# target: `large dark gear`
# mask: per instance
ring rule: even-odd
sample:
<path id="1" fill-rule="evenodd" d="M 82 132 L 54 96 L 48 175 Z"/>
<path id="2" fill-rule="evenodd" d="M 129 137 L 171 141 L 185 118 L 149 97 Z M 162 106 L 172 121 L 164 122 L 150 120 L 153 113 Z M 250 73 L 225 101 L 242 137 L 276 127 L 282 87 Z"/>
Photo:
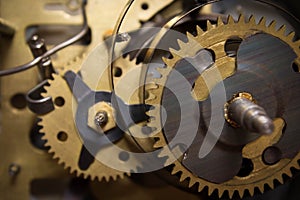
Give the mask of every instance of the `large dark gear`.
<path id="1" fill-rule="evenodd" d="M 294 32 L 287 34 L 284 26 L 277 30 L 275 20 L 268 25 L 263 17 L 257 24 L 253 16 L 247 20 L 241 15 L 236 23 L 231 16 L 225 24 L 220 18 L 215 26 L 208 22 L 206 31 L 197 26 L 197 35 L 187 34 L 188 42 L 179 41 L 179 50 L 170 49 L 171 58 L 163 58 L 167 68 L 158 68 L 162 78 L 152 80 L 160 86 L 148 91 L 157 98 L 147 100 L 146 103 L 153 105 L 161 104 L 166 111 L 167 118 L 163 129 L 155 136 L 157 140 L 155 147 L 159 148 L 164 147 L 160 156 L 169 158 L 165 165 L 173 165 L 172 174 L 179 174 L 181 181 L 188 180 L 190 188 L 197 183 L 199 192 L 208 187 L 209 196 L 216 190 L 220 198 L 226 191 L 231 199 L 235 191 L 242 197 L 247 190 L 252 196 L 257 187 L 262 193 L 266 184 L 273 188 L 276 181 L 283 183 L 283 175 L 292 176 L 291 168 L 299 169 L 299 139 L 297 117 L 300 111 L 299 104 L 299 75 L 300 41 L 294 41 Z M 273 120 L 274 126 L 270 135 L 263 135 L 249 131 L 242 127 L 235 127 L 226 121 L 223 116 L 211 116 L 211 109 L 219 109 L 224 116 L 223 110 L 227 102 L 219 102 L 215 105 L 211 105 L 210 94 L 219 87 L 224 87 L 226 97 L 228 101 L 239 92 L 248 92 L 252 94 L 258 104 L 262 106 Z M 185 109 L 178 113 L 178 105 L 175 94 L 164 87 L 169 84 L 181 84 L 174 78 L 174 69 L 187 78 L 190 83 L 190 89 L 195 105 L 199 105 L 200 113 L 199 129 L 192 145 L 181 150 L 182 156 L 178 158 L 178 148 L 166 148 L 175 136 L 179 128 L 181 116 L 193 120 L 193 113 L 185 113 Z M 222 119 L 224 125 L 221 129 L 219 139 L 209 153 L 202 159 L 199 155 L 199 150 L 203 142 L 212 142 L 206 140 L 205 136 L 218 135 L 207 131 L 209 125 L 220 125 L 213 119 Z M 152 120 L 148 126 L 161 127 L 161 107 L 156 107 L 150 114 Z M 227 44 L 231 43 L 237 45 L 228 50 Z M 189 137 L 189 132 L 186 128 L 186 137 Z M 194 68 L 200 68 L 201 73 Z"/>

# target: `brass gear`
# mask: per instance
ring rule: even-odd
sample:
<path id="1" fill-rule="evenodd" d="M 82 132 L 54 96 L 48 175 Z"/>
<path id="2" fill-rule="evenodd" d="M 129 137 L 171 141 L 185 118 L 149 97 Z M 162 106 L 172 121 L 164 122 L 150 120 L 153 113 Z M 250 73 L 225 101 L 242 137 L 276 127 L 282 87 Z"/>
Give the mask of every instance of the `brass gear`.
<path id="1" fill-rule="evenodd" d="M 45 146 L 49 147 L 49 153 L 53 154 L 53 159 L 57 159 L 59 164 L 63 164 L 65 169 L 69 169 L 71 173 L 76 173 L 76 176 L 82 176 L 85 178 L 89 178 L 92 180 L 97 179 L 100 181 L 104 179 L 109 182 L 110 179 L 117 180 L 117 178 L 124 178 L 124 174 L 130 176 L 130 172 L 124 172 L 113 169 L 107 166 L 96 159 L 94 161 L 86 170 L 82 170 L 78 165 L 81 149 L 83 145 L 82 141 L 77 131 L 74 120 L 72 103 L 74 102 L 72 94 L 63 76 L 66 71 L 70 70 L 77 72 L 80 68 L 85 58 L 85 56 L 75 58 L 75 60 L 67 64 L 67 66 L 58 70 L 60 74 L 53 74 L 53 80 L 49 80 L 49 86 L 45 86 L 46 93 L 41 94 L 45 97 L 50 95 L 54 101 L 55 109 L 49 113 L 40 117 L 41 119 L 39 125 L 43 127 L 40 132 L 44 134 L 42 139 L 47 141 L 46 142 Z M 124 137 L 114 144 L 125 150 L 134 152 L 139 150 L 135 146 L 133 141 L 129 134 L 124 134 Z M 123 75 L 132 68 L 137 67 L 134 61 L 130 61 L 129 58 L 123 58 L 121 57 L 115 61 L 123 70 Z M 105 76 L 100 79 L 97 89 L 101 89 L 107 90 L 109 81 L 107 81 L 108 77 Z M 111 147 L 109 145 L 101 150 L 98 154 L 105 156 L 105 151 Z M 117 76 L 115 81 L 119 81 L 121 77 Z M 120 160 L 121 165 L 123 161 Z M 107 70 L 105 73 L 109 73 Z"/>
<path id="2" fill-rule="evenodd" d="M 237 36 L 243 39 L 249 35 L 262 32 L 278 38 L 290 46 L 297 56 L 295 62 L 299 67 L 300 55 L 300 41 L 294 42 L 295 32 L 285 35 L 286 29 L 284 25 L 276 31 L 274 20 L 268 26 L 264 17 L 257 23 L 252 15 L 247 22 L 241 15 L 236 23 L 230 15 L 226 24 L 219 17 L 216 25 L 212 25 L 208 20 L 207 25 L 207 30 L 203 31 L 200 27 L 197 27 L 197 36 L 187 33 L 188 42 L 183 42 L 178 39 L 179 50 L 170 49 L 170 53 L 172 54 L 172 58 L 162 58 L 167 68 L 157 68 L 162 77 L 151 79 L 158 86 L 147 91 L 156 97 L 148 100 L 147 98 L 146 103 L 150 105 L 160 105 L 162 101 L 163 91 L 169 74 L 179 60 L 189 57 L 193 57 L 200 49 L 212 49 L 215 53 L 215 65 L 202 73 L 196 81 L 192 96 L 199 101 L 206 99 L 208 97 L 210 89 L 219 82 L 232 75 L 235 71 L 235 59 L 226 55 L 224 48 L 226 40 L 232 36 Z M 213 183 L 198 177 L 190 171 L 182 164 L 180 159 L 176 159 L 171 151 L 177 151 L 169 149 L 162 129 L 154 136 L 157 141 L 154 146 L 156 148 L 163 148 L 160 157 L 169 157 L 164 165 L 173 165 L 171 174 L 178 174 L 181 182 L 185 180 L 189 182 L 188 187 L 198 184 L 198 190 L 199 192 L 207 188 L 209 196 L 216 191 L 220 199 L 226 191 L 230 199 L 236 192 L 241 198 L 247 190 L 252 197 L 256 189 L 263 193 L 266 184 L 273 188 L 276 179 L 279 183 L 283 183 L 283 175 L 292 176 L 291 168 L 300 169 L 299 162 L 300 152 L 292 159 L 283 159 L 275 165 L 269 166 L 265 165 L 262 160 L 261 155 L 264 149 L 269 146 L 278 142 L 282 134 L 282 130 L 285 122 L 281 119 L 274 119 L 275 129 L 274 133 L 270 136 L 262 136 L 258 139 L 246 145 L 243 149 L 243 156 L 252 160 L 254 164 L 254 168 L 253 173 L 246 177 L 239 177 L 235 176 L 233 179 L 220 184 Z M 161 127 L 160 107 L 155 107 L 149 113 L 151 120 L 148 125 L 151 127 Z M 217 80 L 207 88 L 206 84 L 203 81 L 202 76 L 213 76 L 214 70 L 209 70 L 212 68 L 217 68 L 222 76 L 222 80 Z"/>

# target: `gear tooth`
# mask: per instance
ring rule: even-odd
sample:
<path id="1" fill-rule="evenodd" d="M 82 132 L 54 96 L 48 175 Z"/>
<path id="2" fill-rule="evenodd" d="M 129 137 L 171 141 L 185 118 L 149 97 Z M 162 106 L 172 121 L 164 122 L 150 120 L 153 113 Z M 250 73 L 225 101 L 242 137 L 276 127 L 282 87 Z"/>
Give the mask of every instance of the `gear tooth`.
<path id="1" fill-rule="evenodd" d="M 158 87 L 158 85 L 157 84 L 153 82 L 148 82 L 150 83 L 145 84 L 145 89 L 148 90 L 157 89 Z"/>
<path id="2" fill-rule="evenodd" d="M 100 177 L 96 175 L 95 178 L 95 179 L 97 182 L 101 182 L 101 179 L 103 178 L 98 178 Z"/>
<path id="3" fill-rule="evenodd" d="M 218 15 L 217 20 L 217 26 L 221 26 L 224 25 L 223 21 L 220 15 L 219 17 Z M 197 27 L 198 29 L 198 26 Z"/>
<path id="4" fill-rule="evenodd" d="M 145 114 L 149 116 L 150 118 L 152 113 L 149 109 L 149 111 L 146 111 Z"/>
<path id="5" fill-rule="evenodd" d="M 44 135 L 40 138 L 43 140 L 47 140 L 47 139 L 46 135 Z M 47 141 L 44 146 L 49 145 Z M 42 132 L 40 132 L 40 134 L 45 134 Z"/>
<path id="6" fill-rule="evenodd" d="M 126 57 L 123 57 L 124 60 L 128 62 L 131 62 L 131 59 L 129 54 L 128 54 L 126 55 L 124 56 Z"/>
<path id="7" fill-rule="evenodd" d="M 272 21 L 271 22 L 268 26 L 270 29 L 275 30 L 276 30 L 276 21 L 274 20 Z"/>
<path id="8" fill-rule="evenodd" d="M 153 105 L 149 111 L 149 116 L 152 117 L 159 116 L 160 112 L 160 106 L 158 105 Z"/>
<path id="9" fill-rule="evenodd" d="M 166 156 L 168 156 L 166 161 L 164 165 L 164 167 L 168 166 L 173 163 L 174 163 L 175 160 L 172 154 L 170 153 Z"/>
<path id="10" fill-rule="evenodd" d="M 278 30 L 279 33 L 284 36 L 286 35 L 286 25 L 282 25 Z"/>
<path id="11" fill-rule="evenodd" d="M 284 182 L 284 180 L 282 176 L 280 176 L 275 179 L 281 184 L 285 183 Z"/>
<path id="12" fill-rule="evenodd" d="M 246 21 L 245 16 L 242 14 L 240 14 L 238 19 L 238 23 L 245 23 Z"/>
<path id="13" fill-rule="evenodd" d="M 90 176 L 86 173 L 83 174 L 84 179 L 88 179 L 89 177 Z"/>
<path id="14" fill-rule="evenodd" d="M 124 179 L 124 177 L 129 173 L 125 172 L 118 175 L 119 180 L 120 179 Z M 129 176 L 130 176 L 130 175 L 129 174 Z"/>
<path id="15" fill-rule="evenodd" d="M 260 193 L 263 193 L 264 191 L 264 186 L 260 184 L 257 184 L 256 188 L 258 189 Z"/>
<path id="16" fill-rule="evenodd" d="M 173 48 L 169 48 L 169 51 L 172 55 L 174 57 L 178 56 L 179 52 L 179 51 Z"/>
<path id="17" fill-rule="evenodd" d="M 156 99 L 156 95 L 152 94 L 154 93 L 148 92 L 148 95 L 147 100 L 152 100 Z"/>
<path id="18" fill-rule="evenodd" d="M 160 139 L 156 141 L 153 146 L 155 148 L 160 148 L 164 146 L 164 142 L 159 138 Z"/>
<path id="19" fill-rule="evenodd" d="M 62 159 L 61 161 L 61 159 L 57 157 L 58 159 L 57 163 L 60 165 L 64 165 L 65 167 L 65 163 L 64 163 Z"/>
<path id="20" fill-rule="evenodd" d="M 63 166 L 64 170 L 68 170 L 71 174 L 71 169 L 68 169 L 71 167 L 68 167 L 65 163 Z"/>
<path id="21" fill-rule="evenodd" d="M 241 200 L 244 196 L 245 192 L 245 190 L 242 190 L 238 191 L 238 194 Z"/>
<path id="22" fill-rule="evenodd" d="M 229 199 L 232 199 L 235 192 L 235 190 L 227 190 L 228 192 Z"/>
<path id="23" fill-rule="evenodd" d="M 124 179 L 125 173 L 120 174 L 118 175 L 119 179 Z"/>
<path id="24" fill-rule="evenodd" d="M 96 175 L 98 176 L 96 177 L 98 181 L 98 182 L 102 182 L 104 179 L 106 182 L 106 178 L 104 176 L 100 176 Z"/>
<path id="25" fill-rule="evenodd" d="M 41 94 L 46 95 L 46 94 L 50 87 L 49 84 L 50 86 L 53 82 L 54 81 L 49 79 L 48 81 L 47 81 L 49 85 L 44 85 L 43 88 L 46 92 L 42 92 Z"/>
<path id="26" fill-rule="evenodd" d="M 62 166 L 65 171 L 66 171 L 71 174 L 70 169 L 70 167 L 66 166 L 66 164 L 65 164 L 63 165 Z"/>
<path id="27" fill-rule="evenodd" d="M 275 185 L 274 184 L 274 180 L 266 184 L 272 189 L 274 189 Z"/>
<path id="28" fill-rule="evenodd" d="M 53 154 L 52 158 L 55 159 L 58 157 L 54 154 L 56 152 L 52 149 L 54 148 L 49 148 L 48 153 Z M 48 144 L 48 143 L 47 142 L 47 144 Z M 55 158 L 55 156 L 56 156 L 56 157 Z"/>
<path id="29" fill-rule="evenodd" d="M 66 167 L 66 169 L 70 172 L 68 173 L 73 174 L 77 177 L 76 169 L 75 169 L 71 167 Z"/>
<path id="30" fill-rule="evenodd" d="M 254 24 L 256 24 L 256 21 L 254 15 L 251 15 L 249 18 L 248 22 Z"/>
<path id="31" fill-rule="evenodd" d="M 227 24 L 228 24 L 232 25 L 236 23 L 234 20 L 234 18 L 230 15 L 229 15 L 227 20 Z"/>
<path id="32" fill-rule="evenodd" d="M 295 36 L 295 32 L 293 31 L 291 32 L 287 35 L 288 40 L 292 42 L 294 41 Z"/>
<path id="33" fill-rule="evenodd" d="M 95 181 L 96 177 L 94 176 L 90 176 L 90 180 L 93 181 Z"/>
<path id="34" fill-rule="evenodd" d="M 176 165 L 174 165 L 174 166 L 171 173 L 173 175 L 179 172 L 181 172 L 180 169 L 180 167 Z"/>
<path id="35" fill-rule="evenodd" d="M 180 180 L 178 181 L 182 182 L 189 177 L 188 176 L 188 175 L 183 172 L 182 173 L 180 177 Z"/>
<path id="36" fill-rule="evenodd" d="M 217 192 L 218 190 L 218 197 L 221 199 L 222 196 L 225 191 L 226 190 L 222 188 L 218 188 Z"/>
<path id="37" fill-rule="evenodd" d="M 168 147 L 165 146 L 164 148 L 161 148 L 161 150 L 158 155 L 159 158 L 166 158 L 166 162 L 165 162 L 164 166 L 168 166 L 174 163 L 174 159 L 175 160 L 173 156 Z"/>
<path id="38" fill-rule="evenodd" d="M 186 43 L 179 39 L 177 39 L 177 43 L 178 43 L 180 49 L 184 48 L 186 45 Z"/>
<path id="39" fill-rule="evenodd" d="M 208 19 L 207 21 L 207 30 L 210 30 L 214 28 L 212 24 Z"/>
<path id="40" fill-rule="evenodd" d="M 262 17 L 259 21 L 258 25 L 265 27 L 266 27 L 266 18 L 264 17 Z M 271 25 L 271 24 L 270 23 L 270 25 Z"/>
<path id="41" fill-rule="evenodd" d="M 208 195 L 211 196 L 212 194 L 215 190 L 216 189 L 212 187 L 208 187 Z"/>
<path id="42" fill-rule="evenodd" d="M 83 174 L 78 171 L 80 170 L 74 169 L 75 170 L 71 173 L 74 174 L 75 174 L 76 177 L 79 177 Z"/>
<path id="43" fill-rule="evenodd" d="M 37 125 L 41 127 L 40 131 L 43 127 L 43 123 L 42 118 L 39 117 L 38 119 L 40 120 L 37 122 Z"/>
<path id="44" fill-rule="evenodd" d="M 204 34 L 204 32 L 200 26 L 196 26 L 197 32 L 197 36 L 202 36 L 200 35 Z M 220 18 L 220 20 L 221 20 L 221 19 Z"/>
<path id="45" fill-rule="evenodd" d="M 43 126 L 39 131 L 40 134 L 44 134 L 45 132 L 45 130 Z M 43 135 L 42 139 L 44 137 Z"/>
<path id="46" fill-rule="evenodd" d="M 151 128 L 155 129 L 156 126 L 156 122 L 152 117 L 150 123 L 149 121 L 147 126 Z M 151 117 L 153 116 L 148 114 L 146 114 Z M 155 131 L 157 130 L 153 130 Z"/>
<path id="47" fill-rule="evenodd" d="M 196 182 L 193 178 L 190 178 L 188 185 L 189 189 L 190 188 L 197 183 Z"/>
<path id="48" fill-rule="evenodd" d="M 117 174 L 117 179 L 124 179 L 124 174 L 119 174 L 118 176 Z"/>
<path id="49" fill-rule="evenodd" d="M 46 143 L 44 145 L 45 147 L 49 147 L 50 148 L 51 147 L 48 141 L 45 139 Z M 49 149 L 48 152 L 49 154 Z"/>
<path id="50" fill-rule="evenodd" d="M 119 176 L 111 176 L 111 178 L 113 181 L 117 181 L 118 177 Z"/>
<path id="51" fill-rule="evenodd" d="M 255 188 L 251 187 L 247 189 L 251 197 L 254 196 L 254 189 Z"/>
<path id="52" fill-rule="evenodd" d="M 41 96 L 43 97 L 47 97 L 47 93 L 43 92 L 41 92 Z M 45 88 L 44 86 L 44 88 L 47 92 L 48 88 Z"/>
<path id="53" fill-rule="evenodd" d="M 78 169 L 76 169 L 75 172 L 77 177 L 80 177 L 84 179 L 84 174 Z"/>
<path id="54" fill-rule="evenodd" d="M 294 42 L 295 46 L 298 46 L 296 47 L 300 49 L 300 40 L 298 40 Z"/>
<path id="55" fill-rule="evenodd" d="M 286 170 L 285 174 L 289 177 L 292 177 L 292 173 L 291 169 L 287 169 L 289 170 Z"/>
<path id="56" fill-rule="evenodd" d="M 202 192 L 203 191 L 207 188 L 208 188 L 208 186 L 204 186 L 206 185 L 199 183 L 201 182 L 196 181 L 197 184 L 198 182 L 198 192 Z"/>
<path id="57" fill-rule="evenodd" d="M 54 160 L 59 159 L 58 155 L 56 154 L 55 153 L 52 149 L 51 152 L 49 149 L 49 153 L 53 153 L 53 158 Z"/>
<path id="58" fill-rule="evenodd" d="M 108 176 L 104 176 L 105 181 L 108 182 L 110 181 L 110 177 Z"/>
<path id="59" fill-rule="evenodd" d="M 195 39 L 195 38 L 190 32 L 186 32 L 187 37 L 189 42 L 196 40 Z"/>

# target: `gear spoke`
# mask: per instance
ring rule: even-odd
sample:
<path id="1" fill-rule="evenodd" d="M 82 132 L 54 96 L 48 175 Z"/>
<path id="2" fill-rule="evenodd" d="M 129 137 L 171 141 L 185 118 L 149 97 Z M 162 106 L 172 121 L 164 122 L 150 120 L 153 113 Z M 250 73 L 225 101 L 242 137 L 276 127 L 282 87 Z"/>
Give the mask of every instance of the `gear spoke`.
<path id="1" fill-rule="evenodd" d="M 68 85 L 70 90 L 71 90 L 73 95 L 77 102 L 81 102 L 87 95 L 89 95 L 94 92 L 83 82 L 83 81 L 78 74 L 77 74 L 72 71 L 67 71 L 64 76 L 65 79 Z"/>

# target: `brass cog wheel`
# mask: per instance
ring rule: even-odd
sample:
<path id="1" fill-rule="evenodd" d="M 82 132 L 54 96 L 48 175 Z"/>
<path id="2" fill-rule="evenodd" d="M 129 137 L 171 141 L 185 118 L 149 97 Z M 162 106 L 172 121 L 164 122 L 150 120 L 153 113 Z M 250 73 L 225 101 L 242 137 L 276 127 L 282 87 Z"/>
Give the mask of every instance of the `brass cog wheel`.
<path id="1" fill-rule="evenodd" d="M 206 32 L 197 26 L 197 36 L 187 33 L 188 42 L 183 42 L 178 39 L 179 50 L 170 49 L 170 53 L 172 54 L 172 58 L 163 58 L 167 68 L 157 68 L 161 75 L 161 78 L 152 79 L 158 86 L 148 91 L 156 97 L 145 101 L 151 105 L 162 105 L 164 87 L 168 79 L 169 75 L 179 61 L 183 59 L 192 57 L 202 49 L 212 49 L 215 53 L 215 62 L 212 67 L 204 71 L 196 80 L 192 94 L 194 99 L 201 101 L 205 100 L 208 96 L 210 90 L 219 82 L 229 77 L 235 73 L 236 68 L 235 64 L 236 60 L 226 54 L 224 47 L 226 40 L 233 36 L 237 36 L 242 39 L 257 33 L 263 33 L 279 39 L 289 46 L 296 55 L 295 64 L 299 67 L 300 55 L 300 41 L 294 41 L 295 32 L 286 35 L 285 25 L 277 30 L 275 20 L 267 26 L 265 17 L 257 23 L 252 15 L 247 22 L 244 17 L 240 16 L 237 23 L 230 15 L 226 24 L 219 18 L 216 25 L 212 25 L 208 20 Z M 184 166 L 182 162 L 183 156 L 179 159 L 174 158 L 174 151 L 167 147 L 168 141 L 162 128 L 154 137 L 157 141 L 154 146 L 156 148 L 163 148 L 160 157 L 169 157 L 165 166 L 173 165 L 172 174 L 178 174 L 181 182 L 185 180 L 189 182 L 188 186 L 191 187 L 196 184 L 199 192 L 207 188 L 209 196 L 216 191 L 220 199 L 225 192 L 231 199 L 235 193 L 241 197 L 245 194 L 246 190 L 252 197 L 257 189 L 263 193 L 266 185 L 274 188 L 275 181 L 283 183 L 283 175 L 292 176 L 291 168 L 300 169 L 299 163 L 300 155 L 299 150 L 293 158 L 285 158 L 273 165 L 265 165 L 261 156 L 265 148 L 271 146 L 279 141 L 282 134 L 284 123 L 282 119 L 278 118 L 274 120 L 275 130 L 271 136 L 262 136 L 257 139 L 245 145 L 242 150 L 243 157 L 251 159 L 253 163 L 253 170 L 251 174 L 245 177 L 234 176 L 231 180 L 220 183 L 215 183 L 199 177 Z M 148 125 L 151 127 L 161 127 L 161 112 L 160 107 L 155 107 L 149 114 L 152 118 Z M 214 72 L 211 68 L 217 68 L 222 76 L 221 80 L 217 78 L 214 80 Z M 202 78 L 204 76 L 212 77 L 213 83 L 207 86 Z"/>
<path id="2" fill-rule="evenodd" d="M 87 169 L 80 168 L 79 161 L 81 155 L 83 144 L 76 127 L 74 120 L 72 103 L 74 103 L 72 94 L 63 76 L 66 71 L 70 70 L 77 72 L 80 68 L 85 57 L 78 57 L 72 62 L 67 64 L 66 68 L 59 69 L 59 74 L 53 74 L 53 80 L 49 80 L 49 86 L 45 86 L 46 93 L 41 94 L 45 97 L 51 96 L 55 105 L 55 109 L 49 113 L 40 117 L 41 119 L 39 125 L 43 127 L 40 132 L 44 134 L 43 138 L 46 142 L 45 146 L 49 147 L 49 153 L 53 154 L 53 159 L 57 159 L 59 164 L 63 164 L 65 169 L 69 169 L 70 173 L 74 173 L 78 176 L 82 176 L 85 178 L 89 178 L 92 180 L 98 179 L 100 182 L 103 178 L 107 181 L 111 180 L 117 180 L 117 178 L 124 178 L 124 174 L 130 176 L 130 172 L 124 172 L 113 169 L 107 166 L 96 159 L 91 163 Z M 114 143 L 125 150 L 132 151 L 138 151 L 129 135 L 125 133 L 123 138 Z M 131 68 L 137 67 L 134 61 L 130 61 L 129 58 L 121 58 L 116 60 L 117 65 L 122 68 L 124 74 Z M 106 76 L 101 78 L 97 89 L 107 90 L 108 78 Z M 105 153 L 111 146 L 107 146 L 98 152 L 97 156 L 107 156 Z M 115 77 L 117 82 L 122 78 L 120 74 Z M 121 165 L 123 161 L 119 160 Z"/>

